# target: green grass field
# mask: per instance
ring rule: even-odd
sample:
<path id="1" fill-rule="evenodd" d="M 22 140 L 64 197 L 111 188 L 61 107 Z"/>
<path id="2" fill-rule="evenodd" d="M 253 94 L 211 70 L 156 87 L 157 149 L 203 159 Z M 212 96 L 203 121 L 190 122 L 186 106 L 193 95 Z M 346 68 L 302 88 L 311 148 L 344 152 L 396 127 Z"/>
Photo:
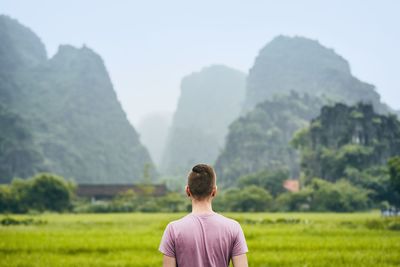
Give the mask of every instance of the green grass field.
<path id="1" fill-rule="evenodd" d="M 43 224 L 0 226 L 0 266 L 80 266 L 161 266 L 162 256 L 157 250 L 164 228 L 169 221 L 179 218 L 184 214 L 136 214 L 47 214 L 32 216 L 13 215 L 12 218 L 23 219 L 28 217 L 47 222 Z M 330 213 L 261 213 L 257 214 L 241 213 L 224 214 L 240 221 L 246 236 L 250 252 L 248 254 L 249 266 L 364 266 L 400 266 L 400 231 L 396 230 L 381 229 L 381 219 L 379 213 L 334 214 Z M 6 217 L 0 214 L 0 219 Z"/>

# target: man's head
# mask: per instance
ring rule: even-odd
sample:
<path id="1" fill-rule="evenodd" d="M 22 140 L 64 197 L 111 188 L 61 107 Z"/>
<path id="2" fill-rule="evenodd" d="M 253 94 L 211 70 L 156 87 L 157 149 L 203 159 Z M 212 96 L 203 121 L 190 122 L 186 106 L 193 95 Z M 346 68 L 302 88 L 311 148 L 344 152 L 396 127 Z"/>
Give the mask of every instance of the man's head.
<path id="1" fill-rule="evenodd" d="M 214 170 L 211 166 L 204 164 L 196 164 L 192 169 L 188 176 L 188 184 L 186 188 L 186 192 L 188 196 L 192 197 L 197 200 L 201 200 L 208 199 L 216 195 L 216 175 Z"/>

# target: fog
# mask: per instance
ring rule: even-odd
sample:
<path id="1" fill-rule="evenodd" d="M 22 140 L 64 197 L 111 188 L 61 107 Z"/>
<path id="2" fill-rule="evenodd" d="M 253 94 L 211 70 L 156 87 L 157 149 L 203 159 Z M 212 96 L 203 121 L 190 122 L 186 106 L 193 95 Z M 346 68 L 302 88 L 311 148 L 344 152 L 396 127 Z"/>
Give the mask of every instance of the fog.
<path id="1" fill-rule="evenodd" d="M 131 123 L 135 126 L 148 114 L 156 112 L 173 113 L 180 93 L 179 89 L 181 78 L 210 64 L 219 63 L 247 72 L 252 65 L 259 50 L 276 35 L 283 34 L 291 36 L 297 35 L 319 40 L 322 44 L 333 49 L 349 61 L 354 75 L 362 80 L 376 85 L 383 101 L 396 109 L 400 109 L 398 62 L 400 62 L 400 18 L 398 14 L 400 3 L 396 1 L 315 1 L 254 1 L 245 3 L 240 1 L 202 1 L 197 3 L 182 1 L 120 1 L 112 3 L 108 1 L 29 1 L 1 0 L 1 12 L 13 17 L 29 27 L 40 36 L 47 48 L 49 56 L 55 53 L 59 44 L 86 45 L 100 54 L 105 62 L 112 79 L 116 92 Z"/>

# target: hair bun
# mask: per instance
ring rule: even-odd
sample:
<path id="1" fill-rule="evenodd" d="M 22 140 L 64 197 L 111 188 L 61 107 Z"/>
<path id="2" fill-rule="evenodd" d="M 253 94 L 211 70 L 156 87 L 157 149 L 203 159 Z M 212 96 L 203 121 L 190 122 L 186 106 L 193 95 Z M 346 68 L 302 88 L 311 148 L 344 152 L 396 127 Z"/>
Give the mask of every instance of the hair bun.
<path id="1" fill-rule="evenodd" d="M 204 170 L 201 165 L 197 165 L 193 167 L 192 170 L 193 172 L 200 173 L 204 171 Z"/>

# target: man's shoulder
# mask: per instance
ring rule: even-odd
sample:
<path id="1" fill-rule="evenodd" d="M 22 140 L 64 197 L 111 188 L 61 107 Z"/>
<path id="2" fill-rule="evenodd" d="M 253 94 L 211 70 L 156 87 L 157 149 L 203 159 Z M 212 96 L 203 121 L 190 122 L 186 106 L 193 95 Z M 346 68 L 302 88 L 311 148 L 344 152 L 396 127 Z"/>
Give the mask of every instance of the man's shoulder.
<path id="1" fill-rule="evenodd" d="M 199 216 L 192 213 L 190 213 L 179 219 L 169 222 L 169 226 L 173 228 L 179 228 L 196 223 L 196 217 L 203 218 L 201 219 L 208 218 L 215 221 L 219 224 L 226 226 L 224 227 L 228 227 L 235 228 L 240 227 L 240 223 L 234 219 L 230 218 L 218 213 L 214 212 L 212 215 L 208 216 Z"/>
<path id="2" fill-rule="evenodd" d="M 236 227 L 240 227 L 240 223 L 234 219 L 232 218 L 227 217 L 221 214 L 219 214 L 217 213 L 221 221 L 222 221 L 226 224 L 236 228 Z"/>
<path id="3" fill-rule="evenodd" d="M 216 213 L 216 214 L 221 220 L 225 220 L 227 222 L 234 224 L 239 224 L 235 219 L 227 217 L 226 216 L 219 213 Z"/>
<path id="4" fill-rule="evenodd" d="M 188 220 L 190 220 L 190 214 L 189 214 L 185 215 L 185 216 L 178 219 L 174 220 L 168 223 L 170 224 L 167 225 L 172 226 L 180 226 L 178 225 L 187 223 Z"/>

